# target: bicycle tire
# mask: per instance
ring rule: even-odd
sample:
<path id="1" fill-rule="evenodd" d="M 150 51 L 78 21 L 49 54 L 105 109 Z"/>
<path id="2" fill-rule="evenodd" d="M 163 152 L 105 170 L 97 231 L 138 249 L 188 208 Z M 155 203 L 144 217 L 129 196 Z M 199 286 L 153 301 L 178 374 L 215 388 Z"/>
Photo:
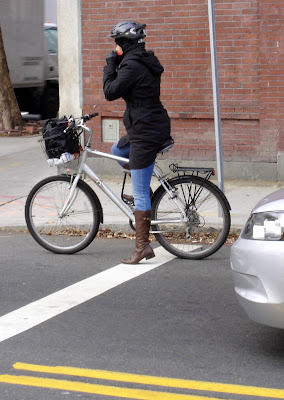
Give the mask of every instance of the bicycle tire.
<path id="1" fill-rule="evenodd" d="M 38 244 L 44 248 L 54 253 L 63 254 L 72 254 L 82 250 L 88 246 L 94 239 L 98 231 L 102 216 L 102 212 L 99 200 L 93 190 L 86 183 L 81 180 L 78 181 L 76 198 L 65 215 L 61 219 L 57 215 L 67 200 L 70 190 L 70 177 L 57 175 L 50 177 L 44 179 L 34 186 L 27 198 L 25 206 L 25 219 L 29 231 Z"/>
<path id="2" fill-rule="evenodd" d="M 173 191 L 174 197 L 182 206 L 187 218 L 186 222 L 176 223 L 168 222 L 167 224 L 162 223 L 152 226 L 152 231 L 158 241 L 166 250 L 180 258 L 191 259 L 201 259 L 209 256 L 216 252 L 225 242 L 228 236 L 231 224 L 230 211 L 230 206 L 222 191 L 214 184 L 200 177 L 184 175 L 184 176 L 170 179 L 168 182 Z M 180 219 L 182 214 L 180 210 L 163 186 L 160 186 L 155 193 L 152 203 L 152 220 L 173 219 Z"/>

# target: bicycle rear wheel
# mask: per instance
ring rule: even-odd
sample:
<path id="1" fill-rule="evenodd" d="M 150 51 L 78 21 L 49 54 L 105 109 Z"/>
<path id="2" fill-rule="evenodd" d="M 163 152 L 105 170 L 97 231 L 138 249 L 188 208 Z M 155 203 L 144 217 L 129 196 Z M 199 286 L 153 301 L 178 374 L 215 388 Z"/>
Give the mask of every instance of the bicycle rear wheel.
<path id="1" fill-rule="evenodd" d="M 181 258 L 194 259 L 202 259 L 216 252 L 225 242 L 229 233 L 230 227 L 230 218 L 229 205 L 225 197 L 219 188 L 210 182 L 195 176 L 184 176 L 171 179 L 168 181 L 173 197 L 172 199 L 166 190 L 161 185 L 154 196 L 152 203 L 152 220 L 159 220 L 162 222 L 151 227 L 159 243 L 167 250 L 173 254 Z M 184 211 L 186 218 L 184 218 L 180 208 Z"/>
<path id="2" fill-rule="evenodd" d="M 101 218 L 101 210 L 99 201 L 92 189 L 83 181 L 79 181 L 76 190 L 77 192 L 71 205 L 65 214 L 59 218 L 59 213 L 65 205 L 71 190 L 70 183 L 70 177 L 66 176 L 53 176 L 45 179 L 38 183 L 31 191 L 27 199 L 25 207 L 25 217 L 28 229 L 35 240 L 43 247 L 51 252 L 63 254 L 70 254 L 78 252 L 88 246 L 95 237 L 98 231 Z"/>

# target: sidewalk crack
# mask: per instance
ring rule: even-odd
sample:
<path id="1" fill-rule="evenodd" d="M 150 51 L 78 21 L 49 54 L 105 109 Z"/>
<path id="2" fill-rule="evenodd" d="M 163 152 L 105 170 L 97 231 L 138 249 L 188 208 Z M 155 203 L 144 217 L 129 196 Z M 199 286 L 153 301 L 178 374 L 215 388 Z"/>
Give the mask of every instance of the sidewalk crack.
<path id="1" fill-rule="evenodd" d="M 27 195 L 19 197 L 18 197 L 8 201 L 1 203 L 0 206 L 1 207 L 13 202 L 27 197 Z"/>

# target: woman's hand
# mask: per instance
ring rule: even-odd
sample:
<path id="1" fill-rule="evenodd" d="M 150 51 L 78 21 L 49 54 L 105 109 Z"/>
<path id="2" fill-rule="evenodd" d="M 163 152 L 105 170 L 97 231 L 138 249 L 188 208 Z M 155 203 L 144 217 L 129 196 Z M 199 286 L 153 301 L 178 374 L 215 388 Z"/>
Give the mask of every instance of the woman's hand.
<path id="1" fill-rule="evenodd" d="M 116 65 L 118 60 L 118 56 L 116 52 L 115 51 L 111 51 L 106 57 L 106 61 L 107 65 L 112 65 L 110 64 Z"/>

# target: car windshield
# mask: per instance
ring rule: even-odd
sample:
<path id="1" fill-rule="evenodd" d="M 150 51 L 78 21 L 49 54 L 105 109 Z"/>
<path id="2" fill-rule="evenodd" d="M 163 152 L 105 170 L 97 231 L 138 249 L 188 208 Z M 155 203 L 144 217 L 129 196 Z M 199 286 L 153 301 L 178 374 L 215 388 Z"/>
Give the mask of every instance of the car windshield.
<path id="1" fill-rule="evenodd" d="M 55 28 L 49 28 L 44 30 L 47 40 L 48 52 L 51 53 L 56 53 L 57 55 L 58 50 L 57 31 L 57 29 Z"/>

